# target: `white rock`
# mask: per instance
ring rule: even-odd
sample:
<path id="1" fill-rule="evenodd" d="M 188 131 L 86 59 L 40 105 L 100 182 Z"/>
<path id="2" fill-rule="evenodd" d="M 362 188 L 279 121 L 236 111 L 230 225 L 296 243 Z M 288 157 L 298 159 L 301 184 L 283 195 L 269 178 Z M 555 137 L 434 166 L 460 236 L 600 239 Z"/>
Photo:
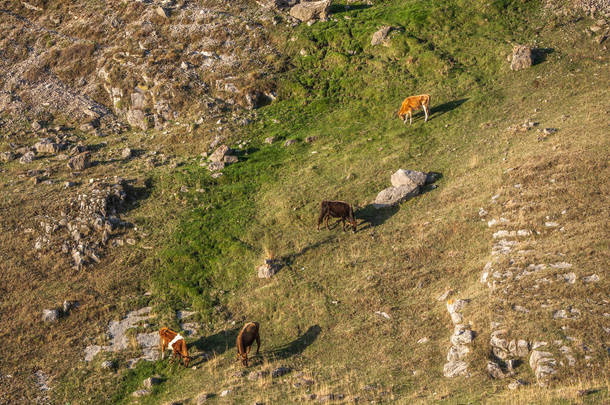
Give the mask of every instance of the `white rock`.
<path id="1" fill-rule="evenodd" d="M 600 281 L 600 277 L 596 274 L 592 274 L 592 275 L 584 277 L 582 279 L 584 283 L 598 282 Z"/>
<path id="2" fill-rule="evenodd" d="M 452 361 L 445 364 L 443 370 L 443 375 L 446 377 L 451 378 L 464 375 L 468 375 L 467 368 L 468 366 L 466 362 L 462 361 Z"/>
<path id="3" fill-rule="evenodd" d="M 454 361 L 460 360 L 464 360 L 470 352 L 470 349 L 465 345 L 457 345 L 455 346 L 451 346 L 447 355 L 447 361 L 451 362 Z"/>

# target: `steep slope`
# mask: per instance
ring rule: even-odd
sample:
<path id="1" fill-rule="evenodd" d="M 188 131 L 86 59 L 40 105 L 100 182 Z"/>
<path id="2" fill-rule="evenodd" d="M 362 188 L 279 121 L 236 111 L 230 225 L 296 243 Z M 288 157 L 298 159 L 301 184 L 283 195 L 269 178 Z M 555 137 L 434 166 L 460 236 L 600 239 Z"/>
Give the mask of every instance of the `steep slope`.
<path id="1" fill-rule="evenodd" d="M 594 24 L 590 18 L 548 14 L 538 2 L 391 1 L 352 5 L 334 4 L 329 22 L 272 29 L 268 36 L 289 61 L 289 70 L 277 77 L 279 100 L 259 110 L 257 120 L 232 135 L 230 143 L 239 159 L 214 179 L 194 153 L 175 158 L 176 166 L 144 167 L 144 162 L 131 161 L 120 167 L 131 175 L 149 178 L 141 199 L 124 214 L 138 227 L 137 243 L 92 266 L 90 276 L 79 275 L 70 291 L 88 288 L 84 307 L 57 324 L 45 325 L 43 342 L 57 342 L 67 360 L 56 366 L 41 347 L 28 351 L 27 367 L 52 374 L 50 397 L 54 402 L 194 402 L 204 392 L 212 403 L 291 403 L 307 398 L 321 401 L 432 402 L 534 402 L 579 401 L 578 390 L 585 390 L 582 401 L 607 401 L 608 338 L 607 295 L 607 186 L 608 56 L 604 43 L 582 31 Z M 196 310 L 190 321 L 198 333 L 187 339 L 196 369 L 184 369 L 161 361 L 139 362 L 131 370 L 125 362 L 140 355 L 139 337 L 166 325 L 184 332 L 188 329 L 177 310 Z M 443 176 L 419 196 L 394 209 L 379 212 L 368 205 L 398 167 L 437 172 Z M 469 377 L 446 378 L 442 375 L 454 329 L 445 299 L 468 301 L 460 312 L 474 334 L 466 359 Z M 85 345 L 108 345 L 108 322 L 150 304 L 154 315 L 128 332 L 128 350 L 100 353 L 90 362 L 82 361 Z M 359 230 L 356 234 L 314 229 L 320 199 L 343 199 L 358 205 Z M 248 319 L 261 322 L 262 353 L 245 372 L 234 359 L 233 344 L 238 327 Z M 405 127 L 394 115 L 404 95 L 432 93 L 432 120 Z M 511 72 L 506 59 L 515 42 L 538 48 L 538 63 L 525 71 Z M 535 342 L 547 343 L 536 350 L 549 352 L 555 372 L 546 378 L 529 365 Z M 270 280 L 256 278 L 256 267 L 271 255 L 283 265 Z M 131 395 L 155 372 L 164 378 L 149 395 L 134 399 Z M 128 142 L 146 142 L 138 131 L 109 140 L 117 152 Z M 371 37 L 383 24 L 394 27 L 384 45 L 371 45 Z M 490 379 L 487 370 L 490 361 L 508 375 L 509 359 L 515 373 L 502 379 Z M 527 354 L 520 357 L 510 353 L 511 339 L 528 341 Z M 515 392 L 506 387 L 518 378 L 528 385 Z M 9 190 L 8 176 L 17 172 L 13 162 L 2 175 Z M 4 208 L 26 203 L 5 196 Z M 53 282 L 61 295 L 67 292 L 60 277 Z M 105 359 L 114 363 L 110 370 L 99 368 Z M 4 273 L 13 275 L 20 265 L 10 265 Z M 38 395 L 30 384 L 27 398 Z M 1 388 L 11 385 L 3 376 Z M 543 128 L 559 129 L 547 135 Z M 282 365 L 289 373 L 275 372 Z M 275 136 L 271 146 L 263 140 Z M 117 296 L 117 303 L 103 302 Z"/>

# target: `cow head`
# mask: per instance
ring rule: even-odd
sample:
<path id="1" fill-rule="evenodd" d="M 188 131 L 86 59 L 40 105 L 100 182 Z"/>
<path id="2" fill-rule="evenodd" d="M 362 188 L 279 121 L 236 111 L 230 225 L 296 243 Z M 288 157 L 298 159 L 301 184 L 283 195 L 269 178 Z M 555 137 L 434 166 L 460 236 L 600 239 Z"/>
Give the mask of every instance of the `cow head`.
<path id="1" fill-rule="evenodd" d="M 241 360 L 243 366 L 248 367 L 248 362 L 247 353 L 237 353 L 237 356 L 238 360 Z"/>

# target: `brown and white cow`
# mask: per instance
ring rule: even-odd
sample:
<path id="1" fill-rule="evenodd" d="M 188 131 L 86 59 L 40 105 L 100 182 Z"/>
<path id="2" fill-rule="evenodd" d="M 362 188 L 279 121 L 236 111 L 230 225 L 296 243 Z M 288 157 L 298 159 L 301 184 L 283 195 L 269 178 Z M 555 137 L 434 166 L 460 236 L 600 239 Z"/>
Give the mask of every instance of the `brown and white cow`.
<path id="1" fill-rule="evenodd" d="M 168 328 L 164 327 L 159 332 L 161 339 L 160 343 L 162 355 L 162 359 L 164 359 L 164 355 L 165 349 L 169 349 L 173 352 L 173 356 L 169 362 L 173 362 L 176 357 L 181 358 L 185 367 L 187 367 L 190 360 L 188 353 L 186 342 L 182 336 L 176 332 L 173 331 Z"/>
<path id="2" fill-rule="evenodd" d="M 259 354 L 260 345 L 259 324 L 256 322 L 250 322 L 244 325 L 244 326 L 238 335 L 236 340 L 237 352 L 237 358 L 241 360 L 243 365 L 246 367 L 248 366 L 248 354 L 254 341 L 258 342 L 257 343 L 257 349 L 256 354 Z"/>
<path id="3" fill-rule="evenodd" d="M 320 225 L 324 220 L 327 231 L 329 228 L 328 223 L 329 217 L 340 218 L 343 224 L 343 230 L 346 231 L 346 220 L 351 225 L 354 232 L 356 231 L 357 223 L 354 217 L 354 214 L 352 206 L 345 202 L 341 201 L 329 201 L 325 200 L 321 202 L 320 213 L 318 220 L 317 229 L 318 231 L 320 229 Z"/>
<path id="4" fill-rule="evenodd" d="M 419 108 L 423 108 L 425 115 L 425 122 L 427 122 L 429 113 L 430 95 L 426 94 L 408 97 L 404 100 L 398 113 L 399 118 L 403 120 L 403 121 L 406 126 L 406 120 L 407 114 L 409 117 L 409 123 L 411 126 L 412 120 L 412 112 L 418 110 Z"/>

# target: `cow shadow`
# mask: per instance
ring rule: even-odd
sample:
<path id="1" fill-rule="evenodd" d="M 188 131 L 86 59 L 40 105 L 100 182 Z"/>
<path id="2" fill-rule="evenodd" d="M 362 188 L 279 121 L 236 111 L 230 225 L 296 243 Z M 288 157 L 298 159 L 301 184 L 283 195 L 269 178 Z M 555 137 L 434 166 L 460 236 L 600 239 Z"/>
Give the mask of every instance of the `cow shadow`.
<path id="1" fill-rule="evenodd" d="M 369 204 L 364 207 L 357 209 L 354 215 L 356 220 L 360 220 L 359 225 L 358 231 L 363 231 L 367 229 L 381 225 L 399 211 L 399 206 L 377 209 L 379 208 L 375 208 L 373 204 Z M 364 228 L 359 226 L 365 224 Z"/>
<path id="2" fill-rule="evenodd" d="M 286 266 L 290 268 L 294 263 L 297 258 L 305 254 L 309 251 L 317 248 L 335 239 L 334 236 L 328 236 L 322 240 L 307 246 L 297 252 L 286 255 L 278 259 L 279 262 L 281 262 L 282 266 Z"/>
<path id="3" fill-rule="evenodd" d="M 300 354 L 315 341 L 321 332 L 321 327 L 318 325 L 313 325 L 308 328 L 306 332 L 293 341 L 277 348 L 270 350 L 264 352 L 265 356 L 271 357 L 275 360 L 285 359 Z"/>
<path id="4" fill-rule="evenodd" d="M 191 357 L 193 359 L 197 359 L 197 361 L 192 363 L 193 366 L 196 366 L 207 361 L 210 356 L 220 355 L 231 349 L 235 349 L 235 343 L 240 329 L 238 326 L 233 328 L 224 330 L 208 336 L 203 336 L 194 342 L 189 344 L 189 349 L 195 348 L 200 353 Z"/>
<path id="5" fill-rule="evenodd" d="M 430 107 L 430 118 L 440 116 L 459 107 L 469 99 L 467 98 L 463 98 L 456 100 L 450 101 L 439 105 Z"/>

